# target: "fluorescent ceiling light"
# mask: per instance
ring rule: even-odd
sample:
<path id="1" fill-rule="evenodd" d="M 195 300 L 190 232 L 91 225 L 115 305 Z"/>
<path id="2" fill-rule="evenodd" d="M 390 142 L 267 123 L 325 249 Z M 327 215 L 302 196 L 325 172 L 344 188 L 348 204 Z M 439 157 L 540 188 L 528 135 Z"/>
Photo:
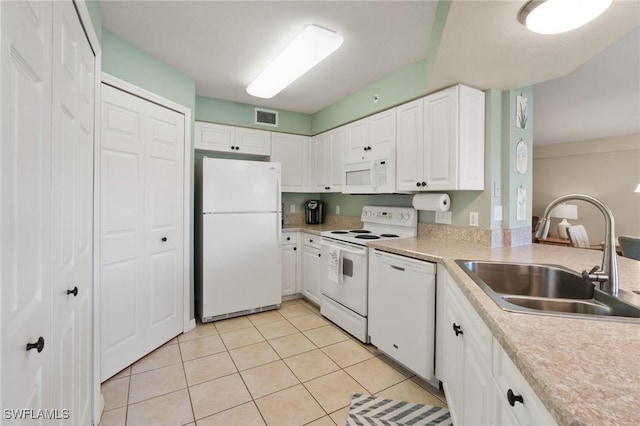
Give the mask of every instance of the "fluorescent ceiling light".
<path id="1" fill-rule="evenodd" d="M 268 99 L 274 96 L 340 47 L 343 42 L 342 36 L 330 30 L 311 24 L 304 28 L 288 46 L 270 63 L 246 89 L 247 93 L 253 96 Z"/>
<path id="2" fill-rule="evenodd" d="M 543 34 L 554 34 L 569 31 L 579 27 L 591 21 L 604 12 L 611 4 L 613 0 L 531 0 L 519 12 L 518 17 L 519 21 L 525 25 L 530 31 Z"/>

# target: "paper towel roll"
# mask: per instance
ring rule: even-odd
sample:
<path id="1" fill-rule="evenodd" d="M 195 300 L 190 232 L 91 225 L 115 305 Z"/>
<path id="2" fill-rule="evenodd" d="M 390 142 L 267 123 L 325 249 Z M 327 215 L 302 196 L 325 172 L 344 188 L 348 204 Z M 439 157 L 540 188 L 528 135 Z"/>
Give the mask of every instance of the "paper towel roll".
<path id="1" fill-rule="evenodd" d="M 414 195 L 412 203 L 416 210 L 444 211 L 448 211 L 450 208 L 450 199 L 448 194 L 440 193 L 426 193 L 424 194 L 420 194 Z"/>

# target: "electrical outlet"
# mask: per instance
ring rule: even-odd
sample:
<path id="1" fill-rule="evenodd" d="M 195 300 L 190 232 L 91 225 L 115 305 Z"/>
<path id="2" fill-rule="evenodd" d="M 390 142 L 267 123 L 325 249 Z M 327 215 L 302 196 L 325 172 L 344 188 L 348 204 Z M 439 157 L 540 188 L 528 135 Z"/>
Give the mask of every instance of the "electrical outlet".
<path id="1" fill-rule="evenodd" d="M 501 198 L 501 194 L 500 181 L 498 180 L 493 180 L 493 197 L 496 198 Z"/>
<path id="2" fill-rule="evenodd" d="M 494 220 L 497 221 L 502 221 L 503 219 L 503 211 L 502 206 L 495 206 L 494 209 Z"/>
<path id="3" fill-rule="evenodd" d="M 290 207 L 290 213 L 296 213 L 296 209 L 295 204 L 291 204 Z"/>
<path id="4" fill-rule="evenodd" d="M 340 206 L 338 205 L 336 205 L 335 212 L 335 214 L 339 215 L 340 213 Z"/>
<path id="5" fill-rule="evenodd" d="M 478 212 L 470 212 L 469 217 L 469 226 L 476 227 L 480 226 L 479 225 L 479 216 Z"/>
<path id="6" fill-rule="evenodd" d="M 436 211 L 435 214 L 435 223 L 446 224 L 451 224 L 451 220 L 452 216 L 451 211 Z"/>

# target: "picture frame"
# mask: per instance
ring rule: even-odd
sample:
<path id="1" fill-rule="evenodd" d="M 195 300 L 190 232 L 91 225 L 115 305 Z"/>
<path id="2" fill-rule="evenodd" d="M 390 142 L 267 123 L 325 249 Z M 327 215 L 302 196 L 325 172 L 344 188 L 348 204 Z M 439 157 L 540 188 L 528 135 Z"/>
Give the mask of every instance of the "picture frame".
<path id="1" fill-rule="evenodd" d="M 523 95 L 521 94 L 516 96 L 516 128 L 524 129 L 528 129 L 528 99 Z"/>

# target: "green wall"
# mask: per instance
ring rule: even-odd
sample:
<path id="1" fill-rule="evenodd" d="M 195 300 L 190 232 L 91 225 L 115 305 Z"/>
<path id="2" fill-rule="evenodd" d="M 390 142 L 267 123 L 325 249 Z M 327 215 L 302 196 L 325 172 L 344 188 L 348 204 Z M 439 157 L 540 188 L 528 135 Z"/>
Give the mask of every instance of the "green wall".
<path id="1" fill-rule="evenodd" d="M 98 38 L 98 40 L 102 45 L 102 23 L 100 5 L 98 0 L 85 0 L 85 3 L 89 12 L 90 18 L 95 31 Z"/>
<path id="2" fill-rule="evenodd" d="M 256 106 L 248 104 L 240 103 L 206 97 L 196 96 L 196 120 L 237 126 L 254 128 L 280 132 L 298 134 L 308 136 L 311 132 L 311 116 L 307 114 L 278 110 L 278 127 L 256 125 L 254 122 L 254 110 Z M 266 109 L 274 110 L 271 107 Z"/>
<path id="3" fill-rule="evenodd" d="M 125 40 L 103 28 L 102 35 L 102 71 L 140 87 L 189 108 L 193 111 L 195 110 L 195 81 L 176 69 L 166 64 L 149 54 L 139 49 Z"/>

